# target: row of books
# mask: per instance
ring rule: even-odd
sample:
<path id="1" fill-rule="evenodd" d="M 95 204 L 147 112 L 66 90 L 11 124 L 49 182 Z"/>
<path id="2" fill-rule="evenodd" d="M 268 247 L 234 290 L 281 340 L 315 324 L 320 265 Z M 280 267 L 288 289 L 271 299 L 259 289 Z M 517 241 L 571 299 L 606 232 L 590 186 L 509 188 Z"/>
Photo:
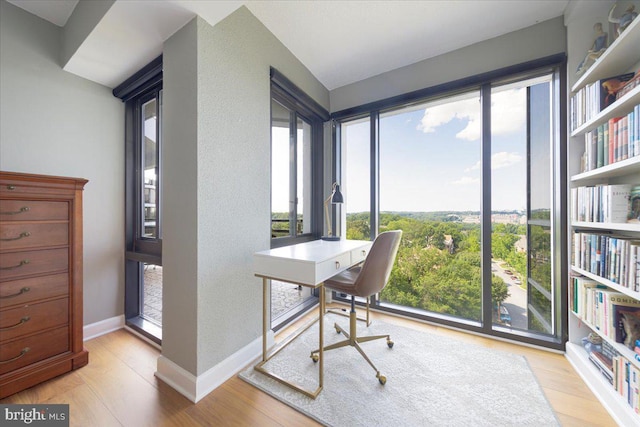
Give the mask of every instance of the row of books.
<path id="1" fill-rule="evenodd" d="M 592 170 L 633 157 L 640 155 L 640 105 L 636 105 L 633 110 L 625 116 L 613 118 L 602 124 L 595 129 L 584 134 L 585 144 L 581 170 L 584 172 Z"/>
<path id="2" fill-rule="evenodd" d="M 602 374 L 618 393 L 622 398 L 632 409 L 636 413 L 640 413 L 640 369 L 626 358 L 613 349 L 608 343 L 604 342 L 602 351 L 593 351 L 589 352 L 589 359 Z"/>
<path id="3" fill-rule="evenodd" d="M 614 388 L 628 405 L 633 409 L 635 413 L 640 413 L 640 369 L 624 357 L 622 356 L 616 356 L 612 360 L 614 371 Z"/>
<path id="4" fill-rule="evenodd" d="M 630 215 L 630 197 L 632 184 L 619 184 L 617 185 L 607 185 L 587 186 L 571 188 L 571 221 L 581 221 L 607 223 L 625 223 Z"/>
<path id="5" fill-rule="evenodd" d="M 616 94 L 616 100 L 621 98 L 636 87 L 640 86 L 640 69 L 631 80 L 627 81 L 624 85 Z"/>
<path id="6" fill-rule="evenodd" d="M 624 287 L 634 291 L 640 291 L 640 241 L 617 236 L 576 232 L 573 237 L 573 262 L 574 266 Z"/>
<path id="7" fill-rule="evenodd" d="M 622 293 L 606 287 L 589 278 L 579 276 L 573 278 L 573 284 L 570 294 L 572 309 L 576 315 L 591 325 L 602 335 L 616 342 L 632 348 L 635 341 L 634 337 L 629 333 L 626 325 L 637 320 L 640 315 L 640 301 Z"/>
<path id="8" fill-rule="evenodd" d="M 590 84 L 586 85 L 575 93 L 570 100 L 570 119 L 571 129 L 574 130 L 598 115 L 603 110 L 614 103 L 617 100 L 616 95 L 629 82 L 634 78 L 635 73 L 631 72 L 599 80 Z"/>

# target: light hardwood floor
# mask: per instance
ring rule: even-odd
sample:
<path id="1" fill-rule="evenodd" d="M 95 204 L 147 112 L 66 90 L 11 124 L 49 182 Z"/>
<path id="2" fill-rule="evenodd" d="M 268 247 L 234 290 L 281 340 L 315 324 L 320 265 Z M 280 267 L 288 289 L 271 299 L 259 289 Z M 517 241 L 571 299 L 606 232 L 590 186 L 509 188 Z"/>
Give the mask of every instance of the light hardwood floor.
<path id="1" fill-rule="evenodd" d="M 234 376 L 195 405 L 155 377 L 156 361 L 161 352 L 123 329 L 85 342 L 90 354 L 90 364 L 78 370 L 3 399 L 0 403 L 70 403 L 71 426 L 93 427 L 122 426 L 142 427 L 147 426 L 315 426 L 319 424 Z M 494 340 L 408 320 L 374 313 L 374 318 L 380 318 L 412 328 L 455 337 L 461 340 L 522 355 L 526 357 L 544 392 L 563 426 L 616 426 L 613 420 L 562 355 Z M 278 337 L 286 337 L 296 324 L 281 332 Z M 311 313 L 297 323 L 306 322 Z"/>

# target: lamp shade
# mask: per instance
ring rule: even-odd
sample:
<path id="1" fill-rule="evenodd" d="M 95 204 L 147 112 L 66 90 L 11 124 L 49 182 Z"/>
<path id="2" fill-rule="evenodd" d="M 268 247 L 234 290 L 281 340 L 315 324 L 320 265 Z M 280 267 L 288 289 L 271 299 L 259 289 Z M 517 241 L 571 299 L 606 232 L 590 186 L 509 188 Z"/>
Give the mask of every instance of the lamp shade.
<path id="1" fill-rule="evenodd" d="M 339 187 L 341 187 L 337 183 L 334 185 L 334 189 L 331 198 L 331 203 L 334 204 L 339 204 L 344 202 L 344 199 L 342 193 L 341 194 Z"/>

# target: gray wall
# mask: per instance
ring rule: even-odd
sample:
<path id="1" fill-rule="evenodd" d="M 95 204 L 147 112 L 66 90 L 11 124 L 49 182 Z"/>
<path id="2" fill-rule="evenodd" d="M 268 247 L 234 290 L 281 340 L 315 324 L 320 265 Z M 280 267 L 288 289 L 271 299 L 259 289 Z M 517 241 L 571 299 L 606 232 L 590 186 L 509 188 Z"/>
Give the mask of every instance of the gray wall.
<path id="1" fill-rule="evenodd" d="M 123 218 L 124 110 L 121 102 L 112 96 L 110 89 L 63 71 L 59 64 L 62 29 L 22 10 L 4 1 L 0 0 L 0 170 L 88 178 L 84 194 L 84 323 L 88 324 L 123 314 Z"/>
<path id="2" fill-rule="evenodd" d="M 213 27 L 200 18 L 196 18 L 171 37 L 164 45 L 164 150 L 163 287 L 163 355 L 195 375 L 200 375 L 261 336 L 261 281 L 252 275 L 252 255 L 255 251 L 268 249 L 270 244 L 270 92 L 269 66 L 274 66 L 328 110 L 329 93 L 310 73 L 245 7 L 241 8 Z"/>
<path id="3" fill-rule="evenodd" d="M 566 51 L 566 33 L 562 17 L 558 17 L 524 29 L 485 41 L 376 76 L 332 90 L 330 94 L 331 111 L 335 112 L 352 107 L 471 76 Z"/>

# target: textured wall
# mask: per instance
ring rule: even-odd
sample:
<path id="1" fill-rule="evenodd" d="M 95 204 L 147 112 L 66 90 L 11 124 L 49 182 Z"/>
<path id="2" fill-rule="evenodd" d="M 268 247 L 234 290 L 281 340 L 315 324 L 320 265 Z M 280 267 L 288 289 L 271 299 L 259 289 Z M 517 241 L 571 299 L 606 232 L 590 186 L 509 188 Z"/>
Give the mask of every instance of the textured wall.
<path id="1" fill-rule="evenodd" d="M 261 336 L 261 281 L 252 274 L 252 254 L 270 247 L 270 89 L 269 67 L 274 66 L 328 109 L 328 92 L 299 62 L 246 8 L 242 7 L 213 27 L 200 18 L 194 19 L 170 39 L 164 46 L 164 137 L 164 240 L 163 244 L 164 284 L 163 355 L 195 375 L 200 375 Z M 197 117 L 194 131 L 193 117 Z"/>
<path id="2" fill-rule="evenodd" d="M 198 291 L 197 286 L 198 196 L 198 136 L 197 19 L 193 19 L 165 43 L 163 57 L 163 114 L 162 177 L 163 191 L 162 206 L 163 246 L 163 355 L 192 373 L 196 372 L 197 316 L 197 305 Z"/>
<path id="3" fill-rule="evenodd" d="M 124 108 L 122 102 L 112 95 L 110 89 L 63 71 L 58 63 L 61 44 L 61 29 L 4 1 L 0 0 L 0 170 L 78 177 L 89 179 L 84 192 L 84 321 L 88 324 L 123 314 L 124 287 L 123 282 L 124 236 L 123 232 L 124 148 Z"/>
<path id="4" fill-rule="evenodd" d="M 566 33 L 562 17 L 558 17 L 524 29 L 491 39 L 373 77 L 331 91 L 330 97 L 331 111 L 333 112 L 398 95 L 513 65 L 566 51 Z"/>

